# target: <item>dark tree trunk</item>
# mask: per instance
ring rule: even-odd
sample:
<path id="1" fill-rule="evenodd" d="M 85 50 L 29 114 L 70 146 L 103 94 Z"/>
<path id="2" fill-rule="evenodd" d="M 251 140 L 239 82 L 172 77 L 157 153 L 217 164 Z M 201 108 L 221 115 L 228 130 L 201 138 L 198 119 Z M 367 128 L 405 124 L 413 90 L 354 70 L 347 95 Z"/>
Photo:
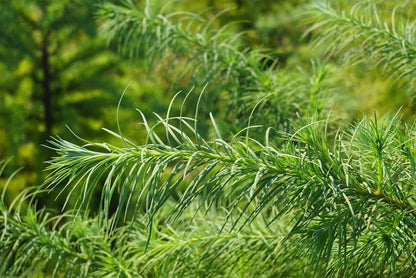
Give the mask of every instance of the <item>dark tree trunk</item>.
<path id="1" fill-rule="evenodd" d="M 42 43 L 41 50 L 41 59 L 43 75 L 42 83 L 43 93 L 44 118 L 46 130 L 46 134 L 50 134 L 53 123 L 51 100 L 52 95 L 51 88 L 51 78 L 48 47 L 48 37 L 49 36 L 45 35 Z"/>

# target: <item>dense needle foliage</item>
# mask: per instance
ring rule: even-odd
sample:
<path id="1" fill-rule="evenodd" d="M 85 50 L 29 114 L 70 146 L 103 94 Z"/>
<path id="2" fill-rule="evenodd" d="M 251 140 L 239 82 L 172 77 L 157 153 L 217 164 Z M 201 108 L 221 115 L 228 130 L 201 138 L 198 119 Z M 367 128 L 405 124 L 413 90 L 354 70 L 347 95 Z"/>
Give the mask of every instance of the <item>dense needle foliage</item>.
<path id="1" fill-rule="evenodd" d="M 335 91 L 328 76 L 337 74 L 332 65 L 336 55 L 346 57 L 341 63 L 375 64 L 377 70 L 390 75 L 405 90 L 412 91 L 415 73 L 416 23 L 409 20 L 403 6 L 380 8 L 376 2 L 367 1 L 352 5 L 347 2 L 315 1 L 299 11 L 307 36 L 312 35 L 315 44 L 326 48 L 326 55 L 300 70 L 281 69 L 267 52 L 244 50 L 242 37 L 213 27 L 215 18 L 208 22 L 200 15 L 154 10 L 149 3 L 141 8 L 128 0 L 117 4 L 103 4 L 97 16 L 104 35 L 125 54 L 144 59 L 152 65 L 164 60 L 173 61 L 177 81 L 185 88 L 203 88 L 198 94 L 196 89 L 175 94 L 164 116 L 154 113 L 152 118 L 137 109 L 141 122 L 140 139 L 125 138 L 117 116 L 118 132 L 105 130 L 119 140 L 119 145 L 90 141 L 77 137 L 71 141 L 56 136 L 46 145 L 57 153 L 48 163 L 48 177 L 41 186 L 29 188 L 7 207 L 3 195 L 0 201 L 0 274 L 8 276 L 95 277 L 410 277 L 416 276 L 416 125 L 401 120 L 400 112 L 382 117 L 376 114 L 350 124 L 341 124 L 331 112 L 331 93 Z M 45 192 L 65 201 L 65 206 L 58 212 L 37 205 L 37 197 Z"/>

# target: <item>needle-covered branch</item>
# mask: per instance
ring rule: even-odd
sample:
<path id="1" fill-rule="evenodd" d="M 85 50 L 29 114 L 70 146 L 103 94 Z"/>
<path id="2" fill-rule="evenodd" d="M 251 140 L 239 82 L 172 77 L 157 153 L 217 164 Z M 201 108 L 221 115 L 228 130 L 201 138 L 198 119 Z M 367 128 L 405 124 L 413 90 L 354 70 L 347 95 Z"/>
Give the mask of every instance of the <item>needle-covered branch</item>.
<path id="1" fill-rule="evenodd" d="M 360 1 L 349 7 L 339 1 L 335 4 L 328 1 L 316 1 L 305 9 L 303 16 L 310 25 L 309 32 L 317 32 L 316 43 L 325 44 L 329 55 L 341 52 L 347 50 L 348 56 L 355 61 L 364 61 L 371 57 L 374 59 L 375 65 L 381 66 L 384 71 L 399 81 L 414 85 L 414 77 L 416 73 L 416 22 L 408 19 L 404 18 L 398 14 L 397 9 L 393 9 L 390 18 L 386 18 L 384 14 L 374 1 Z"/>
<path id="2" fill-rule="evenodd" d="M 160 123 L 155 125 L 164 125 L 169 139 L 163 141 L 145 121 L 148 132 L 148 145 L 137 146 L 126 140 L 126 147 L 121 148 L 105 144 L 88 143 L 81 147 L 58 138 L 51 142 L 59 155 L 50 162 L 51 175 L 47 182 L 48 188 L 55 188 L 64 181 L 71 190 L 79 186 L 79 208 L 85 208 L 90 201 L 92 192 L 99 187 L 101 191 L 102 217 L 100 222 L 113 229 L 126 218 L 129 209 L 134 207 L 133 220 L 138 210 L 144 206 L 151 225 L 153 217 L 172 196 L 177 198 L 174 209 L 168 214 L 168 219 L 178 219 L 188 206 L 197 199 L 204 201 L 210 207 L 220 203 L 231 211 L 224 223 L 232 222 L 231 229 L 245 226 L 266 209 L 275 209 L 280 212 L 273 219 L 287 219 L 287 213 L 293 213 L 288 220 L 295 224 L 286 237 L 299 236 L 303 241 L 316 267 L 316 273 L 332 271 L 339 273 L 347 271 L 360 271 L 364 269 L 370 273 L 400 268 L 413 273 L 416 222 L 414 197 L 415 171 L 414 159 L 415 151 L 414 126 L 402 131 L 397 118 L 366 120 L 331 139 L 326 133 L 327 124 L 323 122 L 306 123 L 291 134 L 281 135 L 287 141 L 278 149 L 270 145 L 265 145 L 249 137 L 249 133 L 242 137 L 235 136 L 229 143 L 219 138 L 208 141 L 201 137 L 186 118 L 161 119 Z M 360 255 L 366 257 L 368 261 L 356 261 L 346 257 L 364 250 Z M 117 203 L 116 211 L 111 215 L 109 208 L 113 198 Z M 399 252 L 392 254 L 389 249 L 392 245 Z M 375 252 L 379 255 L 378 260 L 370 260 Z M 178 128 L 173 124 L 175 119 L 182 128 Z M 327 264 L 321 265 L 323 258 Z"/>
<path id="3" fill-rule="evenodd" d="M 166 71 L 173 71 L 177 75 L 176 80 L 189 80 L 185 76 L 191 76 L 190 84 L 209 84 L 210 99 L 214 100 L 228 92 L 226 96 L 229 120 L 239 123 L 241 128 L 246 127 L 251 111 L 256 107 L 255 115 L 260 118 L 264 117 L 264 112 L 258 115 L 260 108 L 264 111 L 268 111 L 268 121 L 277 127 L 286 127 L 289 123 L 288 119 L 295 119 L 296 113 L 326 111 L 327 106 L 326 102 L 328 89 L 325 85 L 326 67 L 314 63 L 313 72 L 307 71 L 303 74 L 297 70 L 280 69 L 277 62 L 264 51 L 242 49 L 240 37 L 242 34 L 231 35 L 226 26 L 218 30 L 213 27 L 216 17 L 208 21 L 199 15 L 190 13 L 169 13 L 157 10 L 148 3 L 142 10 L 130 1 L 123 1 L 118 5 L 107 3 L 102 5 L 97 17 L 102 22 L 101 29 L 110 42 L 116 43 L 120 51 L 132 57 L 139 57 L 150 64 L 161 63 L 174 55 L 176 61 L 181 61 L 176 65 L 169 61 Z M 308 80 L 310 75 L 317 76 L 313 82 L 318 81 L 313 88 Z"/>

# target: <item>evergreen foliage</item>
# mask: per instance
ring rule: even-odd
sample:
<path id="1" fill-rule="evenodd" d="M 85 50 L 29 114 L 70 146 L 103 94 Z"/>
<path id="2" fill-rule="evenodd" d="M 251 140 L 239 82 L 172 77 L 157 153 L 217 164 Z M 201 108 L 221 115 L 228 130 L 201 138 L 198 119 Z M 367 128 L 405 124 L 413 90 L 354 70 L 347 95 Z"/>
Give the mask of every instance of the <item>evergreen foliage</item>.
<path id="1" fill-rule="evenodd" d="M 104 111 L 111 109 L 118 98 L 118 81 L 113 77 L 121 60 L 105 46 L 105 41 L 98 36 L 96 24 L 93 19 L 95 6 L 93 1 L 50 1 L 13 0 L 9 1 L 0 1 L 0 22 L 2 27 L 0 31 L 0 128 L 0 157 L 15 157 L 11 164 L 24 166 L 25 183 L 32 184 L 42 182 L 43 161 L 51 157 L 51 153 L 37 147 L 42 144 L 53 134 L 63 135 L 67 132 L 63 123 L 71 122 L 72 126 L 81 129 L 89 129 L 88 135 L 92 133 L 92 126 L 96 123 L 101 125 L 108 121 L 103 117 Z"/>
<path id="2" fill-rule="evenodd" d="M 208 22 L 193 14 L 153 13 L 148 5 L 142 11 L 129 0 L 121 4 L 104 4 L 98 15 L 103 30 L 126 54 L 144 57 L 151 65 L 172 55 L 180 61 L 185 73 L 192 75 L 189 86 L 200 86 L 209 82 L 198 97 L 188 94 L 174 96 L 165 116 L 154 113 L 155 121 L 150 121 L 140 109 L 143 143 L 124 137 L 118 120 L 119 134 L 106 130 L 120 140 L 119 145 L 76 138 L 77 144 L 56 136 L 47 145 L 58 154 L 48 162 L 49 175 L 43 185 L 26 190 L 9 206 L 5 205 L 3 193 L 0 203 L 0 274 L 10 276 L 127 277 L 410 277 L 416 276 L 416 161 L 416 124 L 408 124 L 400 119 L 400 114 L 368 117 L 347 126 L 341 125 L 329 114 L 331 89 L 326 79 L 333 71 L 321 62 L 312 62 L 311 78 L 306 71 L 281 70 L 264 62 L 264 55 L 256 51 L 242 50 L 241 42 L 224 32 L 212 30 Z M 358 46 L 358 51 L 349 52 L 356 61 L 367 62 L 367 55 L 406 87 L 411 88 L 414 74 L 414 25 L 394 16 L 387 21 L 380 14 L 374 3 L 367 1 L 353 5 L 318 1 L 304 8 L 303 17 L 318 42 L 327 47 L 331 56 Z M 231 120 L 246 126 L 237 131 L 218 124 L 212 113 L 208 114 L 210 132 L 201 129 L 203 113 L 203 93 L 221 97 L 220 91 L 228 92 L 228 114 L 237 116 Z M 62 207 L 62 213 L 37 208 L 37 195 L 47 192 L 56 194 L 67 203 L 76 200 L 72 208 Z M 99 191 L 99 211 L 91 209 Z M 191 109 L 187 108 L 192 98 L 198 99 Z M 358 7 L 367 7 L 359 16 Z M 174 113 L 174 105 L 182 108 Z"/>
<path id="3" fill-rule="evenodd" d="M 119 50 L 131 58 L 139 56 L 146 59 L 151 66 L 161 59 L 177 61 L 178 65 L 173 62 L 168 64 L 167 70 L 175 72 L 178 82 L 190 75 L 190 86 L 208 84 L 209 103 L 215 102 L 220 94 L 227 99 L 228 107 L 227 121 L 243 129 L 248 123 L 248 118 L 252 117 L 264 124 L 264 117 L 268 117 L 266 123 L 277 128 L 287 127 L 290 120 L 295 119 L 296 113 L 301 113 L 305 110 L 315 110 L 319 106 L 320 113 L 325 106 L 317 94 L 325 95 L 320 91 L 325 91 L 324 78 L 328 69 L 315 63 L 312 72 L 303 73 L 280 69 L 268 54 L 258 50 L 242 49 L 240 38 L 243 34 L 230 34 L 225 26 L 219 30 L 212 28 L 216 17 L 206 20 L 196 14 L 172 12 L 164 14 L 162 9 L 154 11 L 149 4 L 142 11 L 131 1 L 120 1 L 124 4 L 105 4 L 97 16 L 102 21 L 101 30 L 110 42 L 114 42 Z M 209 111 L 220 113 L 217 106 L 200 107 Z M 313 75 L 312 82 L 305 76 Z M 259 110 L 261 114 L 256 117 Z M 224 96 L 224 91 L 229 93 Z"/>
<path id="4" fill-rule="evenodd" d="M 305 10 L 305 14 L 312 25 L 308 31 L 312 31 L 318 29 L 322 30 L 317 38 L 317 43 L 325 43 L 329 55 L 348 49 L 354 48 L 348 53 L 348 57 L 353 60 L 353 62 L 369 60 L 369 57 L 375 57 L 374 63 L 379 66 L 391 76 L 398 80 L 412 83 L 408 85 L 414 86 L 413 81 L 413 76 L 415 75 L 416 41 L 416 21 L 407 20 L 400 11 L 404 7 L 395 7 L 392 11 L 389 18 L 386 19 L 386 11 L 379 8 L 375 2 L 358 2 L 348 9 L 343 8 L 341 4 L 335 7 L 328 1 L 318 1 L 311 5 L 310 8 Z"/>

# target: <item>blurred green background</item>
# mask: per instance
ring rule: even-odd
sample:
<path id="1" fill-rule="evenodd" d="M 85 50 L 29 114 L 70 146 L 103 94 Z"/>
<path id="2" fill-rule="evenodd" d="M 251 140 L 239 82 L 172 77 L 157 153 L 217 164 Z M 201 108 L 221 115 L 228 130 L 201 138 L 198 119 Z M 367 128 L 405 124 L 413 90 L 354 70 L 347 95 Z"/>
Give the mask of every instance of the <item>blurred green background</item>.
<path id="1" fill-rule="evenodd" d="M 61 0 L 0 0 L 0 161 L 13 157 L 1 179 L 7 179 L 15 169 L 24 167 L 8 187 L 7 197 L 10 201 L 25 187 L 42 183 L 45 176 L 45 162 L 55 153 L 44 146 L 52 135 L 69 139 L 75 138 L 66 126 L 70 127 L 78 136 L 90 140 L 115 142 L 115 138 L 103 131 L 103 127 L 117 132 L 117 104 L 127 85 L 131 82 L 118 112 L 120 125 L 124 136 L 138 143 L 145 142 L 139 124 L 139 115 L 134 108 L 139 107 L 147 116 L 153 112 L 164 114 L 173 95 L 180 90 L 189 89 L 172 75 L 165 73 L 170 66 L 168 62 L 159 61 L 151 67 L 139 58 L 132 60 L 118 53 L 115 46 L 108 44 L 99 31 L 100 22 L 96 21 L 94 16 L 101 1 Z M 162 6 L 168 3 L 167 9 L 199 13 L 206 18 L 211 18 L 222 11 L 228 10 L 214 21 L 214 29 L 234 21 L 239 21 L 229 27 L 232 32 L 243 32 L 243 41 L 246 47 L 253 49 L 268 49 L 281 68 L 297 71 L 299 67 L 310 68 L 310 59 L 323 59 L 337 70 L 333 71 L 330 79 L 334 89 L 330 97 L 332 113 L 345 122 L 351 122 L 375 111 L 380 113 L 395 112 L 401 107 L 404 119 L 412 120 L 414 112 L 413 92 L 380 75 L 371 64 L 345 66 L 340 57 L 324 57 L 324 46 L 318 47 L 311 43 L 313 35 L 303 36 L 307 28 L 298 12 L 307 1 L 299 0 L 290 1 L 242 0 L 210 0 L 186 1 L 152 1 L 152 5 Z M 384 5 L 388 6 L 391 1 L 384 1 Z"/>

